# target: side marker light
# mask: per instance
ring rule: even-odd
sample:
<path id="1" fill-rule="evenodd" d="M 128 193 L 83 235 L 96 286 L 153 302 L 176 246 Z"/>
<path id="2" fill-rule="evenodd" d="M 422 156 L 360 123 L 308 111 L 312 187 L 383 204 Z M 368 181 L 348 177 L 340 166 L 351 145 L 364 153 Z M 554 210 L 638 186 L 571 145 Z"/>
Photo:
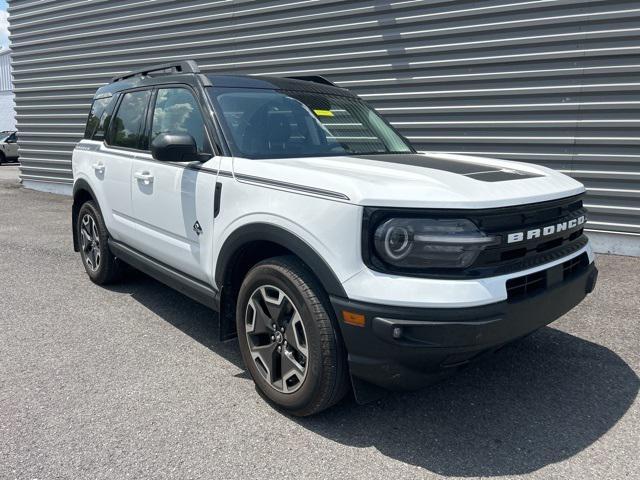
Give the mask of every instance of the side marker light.
<path id="1" fill-rule="evenodd" d="M 342 314 L 344 322 L 347 324 L 360 327 L 365 327 L 365 317 L 364 315 L 346 311 L 343 311 Z"/>

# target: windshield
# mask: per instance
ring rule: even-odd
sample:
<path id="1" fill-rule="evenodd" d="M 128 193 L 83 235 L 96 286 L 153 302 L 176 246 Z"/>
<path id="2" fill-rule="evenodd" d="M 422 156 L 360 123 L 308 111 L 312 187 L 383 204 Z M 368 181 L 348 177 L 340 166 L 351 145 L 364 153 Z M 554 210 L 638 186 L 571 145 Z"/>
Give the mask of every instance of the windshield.
<path id="1" fill-rule="evenodd" d="M 220 120 L 235 155 L 254 159 L 308 156 L 327 156 L 369 154 L 410 153 L 414 151 L 408 142 L 387 123 L 371 108 L 359 99 L 350 97 L 293 91 L 281 91 L 246 88 L 242 89 L 217 87 L 208 89 L 217 111 L 222 113 Z"/>

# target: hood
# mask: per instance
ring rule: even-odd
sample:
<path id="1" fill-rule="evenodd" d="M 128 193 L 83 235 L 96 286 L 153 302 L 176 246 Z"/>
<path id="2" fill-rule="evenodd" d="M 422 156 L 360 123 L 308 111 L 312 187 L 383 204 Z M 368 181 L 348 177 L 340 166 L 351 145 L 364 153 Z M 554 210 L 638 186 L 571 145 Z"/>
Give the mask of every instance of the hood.
<path id="1" fill-rule="evenodd" d="M 234 173 L 240 178 L 244 176 L 271 180 L 276 182 L 341 194 L 350 203 L 365 206 L 402 207 L 411 208 L 446 208 L 467 209 L 492 208 L 547 201 L 574 195 L 584 192 L 584 186 L 570 177 L 545 167 L 530 164 L 472 156 L 426 152 L 419 154 L 317 157 L 253 160 L 238 158 L 234 159 Z"/>

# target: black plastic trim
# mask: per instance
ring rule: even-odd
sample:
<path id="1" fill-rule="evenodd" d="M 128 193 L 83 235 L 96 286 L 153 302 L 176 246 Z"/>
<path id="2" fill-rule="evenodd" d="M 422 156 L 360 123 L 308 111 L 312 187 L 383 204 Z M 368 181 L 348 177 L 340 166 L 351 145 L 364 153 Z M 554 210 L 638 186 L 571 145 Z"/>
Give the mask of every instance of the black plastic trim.
<path id="1" fill-rule="evenodd" d="M 91 187 L 85 179 L 81 178 L 75 181 L 73 188 L 73 194 L 74 198 L 75 196 L 80 190 L 84 190 L 88 191 L 95 200 L 96 197 Z"/>
<path id="2" fill-rule="evenodd" d="M 363 381 L 389 389 L 410 389 L 421 388 L 453 372 L 459 367 L 483 356 L 556 320 L 580 303 L 586 295 L 593 291 L 597 281 L 598 272 L 593 262 L 577 272 L 540 291 L 518 298 L 475 307 L 447 308 L 422 308 L 382 305 L 353 301 L 332 296 L 331 301 L 338 320 L 347 351 L 351 375 Z M 365 316 L 365 326 L 356 326 L 345 323 L 342 317 L 343 310 Z M 553 270 L 562 273 L 562 264 L 550 268 L 546 275 L 554 276 Z"/>
<path id="3" fill-rule="evenodd" d="M 122 243 L 109 238 L 109 247 L 113 254 L 128 264 L 189 297 L 198 302 L 214 310 L 218 311 L 220 307 L 220 296 L 219 291 L 207 284 L 186 274 L 182 273 Z"/>
<path id="4" fill-rule="evenodd" d="M 278 226 L 262 223 L 254 223 L 239 228 L 229 235 L 221 249 L 218 258 L 215 271 L 216 285 L 221 286 L 225 284 L 225 275 L 230 267 L 233 267 L 237 255 L 242 251 L 243 247 L 254 241 L 268 241 L 284 247 L 300 258 L 316 275 L 326 291 L 331 295 L 346 297 L 346 292 L 335 274 L 330 267 L 314 249 L 294 234 Z"/>
<path id="5" fill-rule="evenodd" d="M 75 223 L 81 206 L 76 203 L 76 197 L 80 191 L 84 191 L 88 193 L 97 205 L 97 198 L 89 183 L 84 179 L 80 178 L 74 183 L 72 193 L 74 200 L 72 206 L 72 216 L 71 221 L 74 251 L 79 253 L 79 240 L 77 234 L 76 227 Z"/>
<path id="6" fill-rule="evenodd" d="M 214 219 L 215 217 L 216 219 L 219 214 L 221 206 L 221 202 L 222 184 L 221 182 L 216 182 L 214 196 Z"/>

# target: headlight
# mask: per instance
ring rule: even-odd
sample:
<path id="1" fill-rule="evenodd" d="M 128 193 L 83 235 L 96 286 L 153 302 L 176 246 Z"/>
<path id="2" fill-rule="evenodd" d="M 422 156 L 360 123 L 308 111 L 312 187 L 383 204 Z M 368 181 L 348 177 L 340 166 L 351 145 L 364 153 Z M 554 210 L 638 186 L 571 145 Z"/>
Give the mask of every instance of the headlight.
<path id="1" fill-rule="evenodd" d="M 499 243 L 499 238 L 486 235 L 478 229 L 474 223 L 466 219 L 430 219 L 408 218 L 392 218 L 381 223 L 374 232 L 374 243 L 377 256 L 383 261 L 393 266 L 407 268 L 465 268 L 473 264 L 481 251 L 487 247 Z"/>

